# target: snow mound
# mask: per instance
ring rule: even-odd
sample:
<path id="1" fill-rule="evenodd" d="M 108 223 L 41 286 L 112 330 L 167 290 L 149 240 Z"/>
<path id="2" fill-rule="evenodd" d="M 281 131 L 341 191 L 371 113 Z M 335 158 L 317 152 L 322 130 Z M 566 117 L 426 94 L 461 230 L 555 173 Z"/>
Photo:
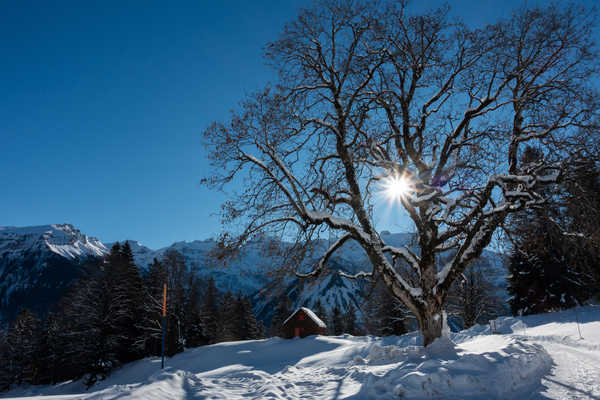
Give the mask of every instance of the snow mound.
<path id="1" fill-rule="evenodd" d="M 448 399 L 496 399 L 517 398 L 528 393 L 538 385 L 542 377 L 549 373 L 553 361 L 541 345 L 522 342 L 514 339 L 493 350 L 481 353 L 468 351 L 463 351 L 446 337 L 438 340 L 426 348 L 414 346 L 399 348 L 392 346 L 373 345 L 365 362 L 370 365 L 385 364 L 396 361 L 397 365 L 382 376 L 374 373 L 365 381 L 357 398 L 396 399 L 400 398 L 421 399 L 441 398 Z M 484 347 L 489 349 L 491 345 L 501 343 L 497 340 L 493 341 L 488 340 Z"/>

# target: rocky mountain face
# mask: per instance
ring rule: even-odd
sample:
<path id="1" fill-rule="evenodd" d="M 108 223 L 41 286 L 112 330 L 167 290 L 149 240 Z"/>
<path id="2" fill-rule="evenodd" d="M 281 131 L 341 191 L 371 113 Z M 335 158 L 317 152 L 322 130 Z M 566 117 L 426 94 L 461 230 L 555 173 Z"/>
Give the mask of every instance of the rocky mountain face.
<path id="1" fill-rule="evenodd" d="M 351 303 L 358 310 L 357 318 L 361 320 L 360 309 L 368 288 L 362 281 L 343 279 L 336 272 L 340 269 L 352 274 L 369 267 L 365 252 L 356 243 L 347 243 L 331 258 L 328 267 L 333 272 L 314 280 L 299 280 L 292 275 L 274 280 L 270 273 L 278 266 L 279 260 L 265 254 L 261 242 L 249 243 L 238 256 L 225 266 L 216 264 L 211 254 L 216 245 L 213 240 L 178 242 L 161 249 L 153 250 L 133 240 L 129 240 L 137 264 L 143 271 L 155 258 L 160 260 L 167 251 L 174 250 L 180 252 L 184 257 L 188 266 L 204 279 L 212 277 L 220 290 L 251 296 L 257 315 L 268 323 L 272 317 L 275 305 L 285 296 L 289 297 L 292 308 L 302 306 L 313 307 L 317 299 L 329 313 L 336 306 L 343 310 Z M 11 320 L 21 307 L 27 307 L 39 312 L 44 312 L 57 301 L 72 282 L 84 272 L 86 263 L 109 253 L 112 243 L 104 244 L 96 238 L 87 236 L 69 224 L 20 228 L 10 227 L 0 227 L 0 320 Z M 501 255 L 485 250 L 483 258 L 493 269 L 492 281 L 497 285 L 499 292 L 504 292 L 505 272 Z M 411 245 L 413 239 L 411 234 L 382 232 L 382 237 L 393 246 Z M 321 254 L 329 245 L 329 241 L 323 240 L 317 244 L 316 254 Z M 307 259 L 298 268 L 305 271 L 316 263 L 316 259 Z"/>
<path id="2" fill-rule="evenodd" d="M 57 301 L 72 282 L 82 274 L 86 263 L 89 259 L 100 257 L 107 253 L 106 247 L 97 239 L 86 235 L 68 224 L 57 224 L 22 228 L 10 227 L 0 227 L 0 320 L 10 321 L 23 306 L 38 312 L 44 312 Z"/>

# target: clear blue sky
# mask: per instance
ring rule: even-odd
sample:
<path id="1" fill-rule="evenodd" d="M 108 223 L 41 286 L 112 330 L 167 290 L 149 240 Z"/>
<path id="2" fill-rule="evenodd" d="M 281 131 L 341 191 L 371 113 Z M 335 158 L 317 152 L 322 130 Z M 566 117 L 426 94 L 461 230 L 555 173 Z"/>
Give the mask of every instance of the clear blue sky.
<path id="1" fill-rule="evenodd" d="M 271 1 L 192 1 L 188 2 L 130 1 L 3 1 L 0 5 L 0 224 L 21 226 L 70 222 L 86 233 L 107 241 L 135 239 L 155 249 L 179 240 L 205 239 L 220 232 L 220 223 L 214 215 L 225 198 L 198 185 L 208 167 L 200 133 L 211 121 L 225 119 L 246 93 L 256 90 L 275 77 L 263 63 L 262 48 L 267 41 L 275 39 L 286 21 L 294 18 L 299 7 L 308 2 L 299 0 Z M 464 1 L 453 1 L 453 13 L 477 24 L 494 21 L 521 1 Z M 389 221 L 390 231 L 407 230 L 407 224 L 398 212 L 396 218 Z M 425 3 L 434 5 L 442 2 L 430 1 Z"/>

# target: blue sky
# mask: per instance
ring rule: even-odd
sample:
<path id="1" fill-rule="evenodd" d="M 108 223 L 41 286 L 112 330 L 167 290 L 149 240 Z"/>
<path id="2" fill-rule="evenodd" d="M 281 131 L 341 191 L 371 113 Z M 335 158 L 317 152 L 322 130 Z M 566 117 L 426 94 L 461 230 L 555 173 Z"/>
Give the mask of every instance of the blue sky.
<path id="1" fill-rule="evenodd" d="M 154 1 L 52 2 L 24 1 L 1 1 L 0 24 L 0 206 L 0 225 L 22 226 L 70 222 L 86 233 L 107 241 L 135 239 L 155 249 L 180 240 L 206 239 L 220 232 L 221 227 L 216 215 L 225 197 L 199 186 L 200 178 L 209 171 L 201 135 L 204 128 L 212 121 L 225 119 L 246 93 L 258 89 L 275 77 L 262 60 L 262 48 L 267 41 L 275 39 L 286 21 L 293 19 L 299 7 L 308 2 L 299 0 L 271 1 L 218 1 L 162 2 Z M 520 1 L 452 1 L 454 15 L 463 15 L 467 22 L 482 24 L 507 14 Z M 393 231 L 407 230 L 409 226 L 400 212 L 392 212 L 385 226 Z M 436 5 L 442 2 L 426 1 L 418 5 Z"/>

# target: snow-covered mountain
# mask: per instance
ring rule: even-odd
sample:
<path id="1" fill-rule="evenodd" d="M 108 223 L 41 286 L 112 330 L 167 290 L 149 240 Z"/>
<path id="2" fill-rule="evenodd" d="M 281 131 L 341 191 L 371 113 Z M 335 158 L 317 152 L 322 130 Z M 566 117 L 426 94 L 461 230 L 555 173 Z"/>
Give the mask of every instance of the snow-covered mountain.
<path id="1" fill-rule="evenodd" d="M 69 224 L 57 224 L 21 228 L 17 227 L 0 227 L 0 320 L 10 320 L 20 308 L 27 307 L 42 312 L 58 300 L 67 287 L 82 273 L 82 267 L 88 259 L 102 256 L 107 253 L 107 249 L 98 239 L 85 235 Z"/>
<path id="2" fill-rule="evenodd" d="M 251 243 L 242 250 L 238 257 L 226 265 L 221 265 L 215 262 L 211 252 L 216 247 L 216 242 L 211 239 L 206 240 L 184 241 L 176 242 L 169 246 L 156 250 L 151 249 L 134 240 L 128 240 L 132 250 L 136 264 L 144 270 L 155 258 L 161 260 L 168 251 L 176 251 L 182 254 L 189 268 L 193 270 L 201 277 L 207 279 L 211 277 L 215 280 L 216 286 L 223 291 L 240 292 L 249 295 L 261 289 L 268 281 L 267 274 L 272 268 L 275 261 L 263 255 L 258 243 Z M 113 243 L 108 243 L 109 250 Z"/>
<path id="3" fill-rule="evenodd" d="M 51 225 L 47 225 L 27 227 L 0 227 L 0 256 L 10 258 L 20 258 L 24 252 L 36 251 L 47 252 L 52 252 L 68 259 L 74 259 L 92 256 L 96 257 L 106 255 L 108 250 L 104 244 L 96 238 L 88 236 L 82 233 L 71 224 L 55 224 Z"/>

